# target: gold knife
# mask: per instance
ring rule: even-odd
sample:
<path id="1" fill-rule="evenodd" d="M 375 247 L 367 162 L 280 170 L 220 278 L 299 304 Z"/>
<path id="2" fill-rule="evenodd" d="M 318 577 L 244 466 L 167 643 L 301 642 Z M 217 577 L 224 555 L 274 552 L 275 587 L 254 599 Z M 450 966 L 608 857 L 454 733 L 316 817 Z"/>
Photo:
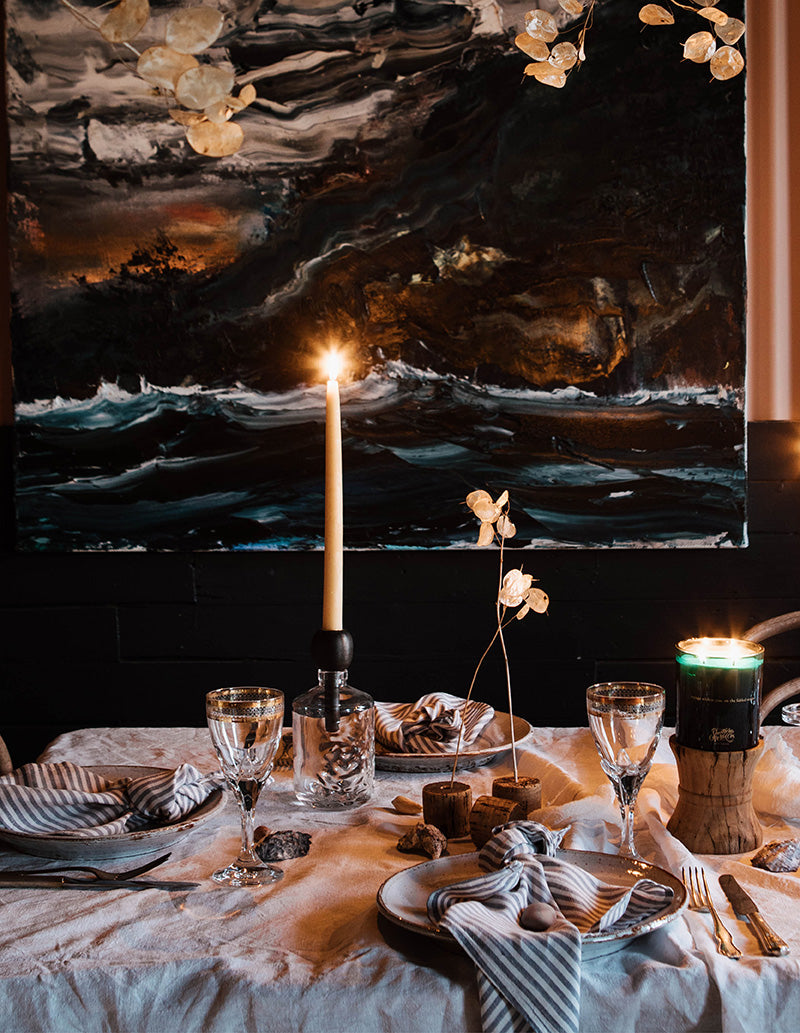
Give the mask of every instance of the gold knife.
<path id="1" fill-rule="evenodd" d="M 722 875 L 719 880 L 721 886 L 738 916 L 746 918 L 764 954 L 774 956 L 781 956 L 789 953 L 789 947 L 770 927 L 760 913 L 757 906 L 732 875 Z"/>

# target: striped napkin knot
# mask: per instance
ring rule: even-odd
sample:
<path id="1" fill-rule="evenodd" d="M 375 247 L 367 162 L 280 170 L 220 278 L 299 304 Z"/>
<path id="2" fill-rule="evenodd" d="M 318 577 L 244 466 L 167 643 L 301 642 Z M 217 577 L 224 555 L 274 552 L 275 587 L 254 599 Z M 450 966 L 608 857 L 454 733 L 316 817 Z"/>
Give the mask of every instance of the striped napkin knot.
<path id="1" fill-rule="evenodd" d="M 26 764 L 0 779 L 0 828 L 18 833 L 37 834 L 53 833 L 86 837 L 99 837 L 119 834 L 179 820 L 197 807 L 221 784 L 221 780 L 204 776 L 190 764 L 183 764 L 173 770 L 164 770 L 134 778 L 110 779 L 90 769 L 68 762 L 48 764 Z"/>
<path id="2" fill-rule="evenodd" d="M 645 878 L 626 888 L 607 884 L 577 866 L 559 859 L 556 852 L 565 830 L 554 831 L 530 821 L 504 825 L 479 853 L 479 865 L 487 873 L 435 891 L 428 898 L 429 919 L 450 932 L 475 964 L 483 1033 L 578 1033 L 580 1010 L 581 934 L 613 928 L 622 930 L 635 925 L 662 909 L 672 898 L 672 890 Z M 521 911 L 533 904 L 549 904 L 556 916 L 550 927 L 536 933 L 519 925 Z"/>
<path id="3" fill-rule="evenodd" d="M 487 704 L 443 693 L 431 693 L 412 703 L 376 703 L 376 740 L 389 751 L 395 753 L 432 753 L 455 752 L 461 734 L 461 747 L 472 744 L 494 716 L 494 709 Z"/>
<path id="4" fill-rule="evenodd" d="M 541 854 L 554 857 L 570 826 L 557 830 L 552 830 L 540 823 L 529 821 L 517 821 L 493 828 L 493 835 L 480 851 L 478 858 L 479 867 L 486 872 L 500 868 L 518 858 Z"/>

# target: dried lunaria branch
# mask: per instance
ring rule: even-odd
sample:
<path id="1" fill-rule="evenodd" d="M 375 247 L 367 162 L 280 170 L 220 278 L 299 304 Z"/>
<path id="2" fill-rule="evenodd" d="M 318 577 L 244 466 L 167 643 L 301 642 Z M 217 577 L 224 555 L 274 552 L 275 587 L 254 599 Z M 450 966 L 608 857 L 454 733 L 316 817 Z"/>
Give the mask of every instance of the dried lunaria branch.
<path id="1" fill-rule="evenodd" d="M 182 107 L 169 109 L 172 119 L 186 128 L 187 143 L 199 153 L 213 158 L 236 154 L 245 139 L 241 127 L 229 121 L 256 99 L 256 89 L 250 84 L 243 87 L 237 97 L 232 94 L 235 84 L 234 73 L 228 68 L 198 61 L 195 56 L 213 44 L 223 31 L 224 17 L 218 10 L 205 6 L 182 9 L 170 17 L 166 25 L 164 44 L 154 45 L 140 52 L 130 43 L 142 32 L 150 17 L 150 0 L 122 0 L 99 22 L 67 0 L 60 2 L 81 21 L 97 30 L 108 42 L 124 46 L 137 56 L 137 72 L 142 79 L 163 93 L 172 94 Z"/>
<path id="2" fill-rule="evenodd" d="M 509 496 L 506 490 L 494 501 L 489 493 L 483 490 L 470 492 L 465 501 L 467 505 L 481 522 L 477 545 L 483 548 L 497 541 L 500 547 L 499 562 L 499 583 L 495 603 L 497 627 L 474 672 L 466 698 L 465 709 L 469 704 L 478 674 L 485 659 L 496 640 L 500 640 L 505 666 L 508 705 L 511 728 L 511 740 L 514 776 L 518 778 L 510 670 L 503 630 L 513 620 L 521 620 L 531 611 L 542 613 L 547 611 L 549 600 L 547 593 L 533 585 L 533 577 L 516 568 L 503 574 L 503 556 L 505 541 L 515 536 L 516 528 L 508 516 Z M 457 745 L 451 780 L 455 778 L 464 726 L 462 722 Z M 511 617 L 507 617 L 508 610 L 520 607 Z"/>
<path id="3" fill-rule="evenodd" d="M 560 7 L 570 15 L 584 18 L 578 27 L 575 43 L 567 41 L 556 42 L 560 34 L 556 19 L 550 12 L 538 9 L 530 11 L 525 15 L 525 31 L 516 37 L 515 45 L 533 61 L 524 68 L 524 74 L 555 88 L 564 87 L 569 72 L 586 60 L 585 42 L 587 30 L 591 26 L 596 0 L 559 0 Z M 690 4 L 675 0 L 665 0 L 669 7 L 654 3 L 646 4 L 639 9 L 639 20 L 646 26 L 674 25 L 675 18 L 670 7 L 679 8 L 693 13 L 706 20 L 714 29 L 695 32 L 682 44 L 684 58 L 696 63 L 708 63 L 713 79 L 726 80 L 739 74 L 744 68 L 744 58 L 736 45 L 745 33 L 745 23 L 738 18 L 730 17 L 718 6 L 707 6 L 700 0 Z"/>

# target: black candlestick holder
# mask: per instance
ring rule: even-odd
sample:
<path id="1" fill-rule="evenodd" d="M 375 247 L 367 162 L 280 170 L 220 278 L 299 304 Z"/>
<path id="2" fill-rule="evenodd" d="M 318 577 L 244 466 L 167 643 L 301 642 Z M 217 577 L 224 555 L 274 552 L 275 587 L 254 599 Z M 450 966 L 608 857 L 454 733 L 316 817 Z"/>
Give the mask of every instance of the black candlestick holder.
<path id="1" fill-rule="evenodd" d="M 346 674 L 352 662 L 354 653 L 352 636 L 345 630 L 336 630 L 320 629 L 313 636 L 311 644 L 311 654 L 320 673 L 324 695 L 325 725 L 326 731 L 335 733 L 339 730 L 340 712 L 340 679 L 336 676 L 342 672 Z"/>

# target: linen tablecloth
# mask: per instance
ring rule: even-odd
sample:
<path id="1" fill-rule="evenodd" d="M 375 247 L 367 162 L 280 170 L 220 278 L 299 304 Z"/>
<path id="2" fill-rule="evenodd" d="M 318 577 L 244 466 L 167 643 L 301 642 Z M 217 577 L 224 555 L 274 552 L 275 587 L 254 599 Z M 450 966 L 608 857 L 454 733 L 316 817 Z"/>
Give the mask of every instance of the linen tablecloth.
<path id="1" fill-rule="evenodd" d="M 28 1031 L 144 1033 L 287 1033 L 469 1033 L 480 1030 L 474 968 L 459 951 L 378 920 L 374 897 L 383 879 L 425 858 L 397 852 L 396 841 L 418 819 L 394 813 L 390 800 L 400 794 L 420 799 L 422 786 L 438 776 L 377 773 L 374 799 L 352 813 L 313 812 L 295 803 L 289 772 L 280 772 L 258 804 L 257 821 L 270 827 L 311 832 L 310 855 L 283 863 L 285 878 L 272 888 L 233 890 L 210 883 L 208 873 L 235 854 L 240 839 L 237 812 L 231 798 L 215 816 L 176 845 L 159 877 L 202 880 L 202 887 L 189 893 L 61 892 L 0 888 L 0 1031 Z M 759 872 L 738 856 L 693 858 L 664 828 L 677 799 L 677 772 L 665 733 L 639 799 L 636 836 L 645 858 L 676 873 L 695 859 L 706 866 L 714 897 L 745 956 L 735 963 L 716 954 L 709 915 L 687 912 L 660 931 L 634 941 L 623 950 L 582 966 L 580 1029 L 585 1033 L 647 1033 L 653 1031 L 800 1031 L 800 877 Z M 535 817 L 552 827 L 570 826 L 564 847 L 613 852 L 619 839 L 618 810 L 587 729 L 535 729 L 518 751 L 520 773 L 541 778 L 546 806 Z M 217 766 L 206 729 L 92 729 L 63 735 L 49 747 L 41 760 L 173 766 L 187 760 L 206 772 Z M 800 729 L 765 728 L 766 747 L 756 778 L 755 804 L 768 840 L 800 837 Z M 715 878 L 732 871 L 753 893 L 767 918 L 791 946 L 790 956 L 764 959 L 745 924 L 734 918 Z M 509 757 L 460 776 L 472 786 L 473 798 L 490 791 L 492 779 L 511 770 Z M 20 854 L 0 851 L 0 867 L 20 866 Z M 451 852 L 469 852 L 470 842 L 451 843 Z M 125 868 L 123 860 L 100 866 Z"/>

